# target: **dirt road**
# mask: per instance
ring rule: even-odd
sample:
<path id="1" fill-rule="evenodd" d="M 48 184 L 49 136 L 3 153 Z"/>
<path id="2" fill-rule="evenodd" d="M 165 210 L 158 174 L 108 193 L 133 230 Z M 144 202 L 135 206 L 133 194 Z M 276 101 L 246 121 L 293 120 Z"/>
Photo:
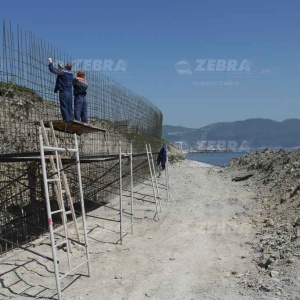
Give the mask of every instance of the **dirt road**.
<path id="1" fill-rule="evenodd" d="M 192 161 L 183 161 L 170 167 L 171 200 L 166 203 L 164 191 L 161 191 L 163 212 L 158 222 L 153 220 L 155 204 L 138 200 L 135 201 L 135 215 L 134 234 L 125 235 L 122 245 L 116 245 L 118 224 L 95 218 L 88 218 L 89 239 L 92 263 L 92 277 L 80 276 L 80 272 L 65 279 L 64 284 L 63 299 L 94 299 L 127 299 L 131 300 L 150 299 L 215 299 L 227 300 L 254 299 L 282 299 L 266 297 L 264 292 L 249 288 L 251 278 L 256 277 L 256 269 L 253 258 L 251 245 L 255 232 L 249 221 L 248 209 L 253 203 L 252 191 L 244 189 L 240 184 L 231 181 L 229 174 L 219 168 Z M 55 284 L 51 262 L 41 260 L 33 255 L 17 250 L 1 259 L 1 280 L 0 295 L 5 299 L 27 299 L 32 298 L 55 299 Z M 105 218 L 115 218 L 113 210 L 101 208 L 91 214 Z M 151 194 L 151 186 L 142 185 L 137 191 L 142 194 Z M 41 244 L 37 249 L 50 254 L 50 246 Z M 79 249 L 77 257 L 79 261 L 83 255 Z"/>

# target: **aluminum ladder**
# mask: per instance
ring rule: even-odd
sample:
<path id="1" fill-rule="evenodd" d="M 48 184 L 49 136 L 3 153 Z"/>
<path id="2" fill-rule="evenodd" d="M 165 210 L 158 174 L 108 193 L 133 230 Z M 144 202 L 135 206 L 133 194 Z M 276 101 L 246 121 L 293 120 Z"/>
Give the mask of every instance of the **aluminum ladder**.
<path id="1" fill-rule="evenodd" d="M 88 276 L 90 276 L 90 259 L 89 255 L 84 203 L 81 176 L 80 161 L 77 137 L 76 133 L 73 134 L 74 140 L 74 148 L 64 148 L 58 146 L 53 125 L 50 121 L 50 130 L 52 134 L 55 145 L 54 146 L 50 146 L 47 132 L 49 128 L 45 128 L 43 121 L 41 120 L 39 130 L 39 138 L 41 158 L 42 171 L 44 186 L 48 220 L 54 268 L 55 277 L 58 295 L 58 299 L 61 300 L 61 280 L 68 275 L 76 270 L 83 265 L 87 265 Z M 77 174 L 80 196 L 80 201 L 82 216 L 83 241 L 81 241 L 78 229 L 76 217 L 70 192 L 67 178 L 62 167 L 61 154 L 67 152 L 75 155 Z M 84 248 L 86 257 L 83 262 L 74 267 L 72 266 L 70 241 L 75 242 Z M 59 270 L 57 256 L 57 249 L 65 245 L 66 248 L 68 263 L 68 271 L 61 276 Z M 64 235 L 62 241 L 56 244 L 53 222 L 53 216 L 60 213 L 63 226 Z M 67 224 L 67 215 L 72 213 L 73 220 L 78 241 L 71 239 L 69 236 Z M 49 190 L 49 184 L 54 184 L 54 189 L 59 209 L 55 210 L 51 209 Z M 45 151 L 51 151 L 55 154 L 49 156 L 52 176 L 48 176 L 46 161 Z M 70 210 L 66 212 L 63 193 L 66 193 L 69 202 Z M 63 181 L 65 189 L 62 189 L 62 181 Z"/>

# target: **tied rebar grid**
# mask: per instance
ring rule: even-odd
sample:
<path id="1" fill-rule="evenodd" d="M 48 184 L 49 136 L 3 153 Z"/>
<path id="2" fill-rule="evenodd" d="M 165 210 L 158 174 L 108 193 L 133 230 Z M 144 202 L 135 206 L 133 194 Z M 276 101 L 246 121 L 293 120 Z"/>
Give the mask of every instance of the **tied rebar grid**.
<path id="1" fill-rule="evenodd" d="M 11 23 L 3 22 L 0 50 L 0 154 L 33 151 L 38 152 L 38 146 L 37 123 L 41 120 L 56 120 L 61 119 L 58 95 L 54 94 L 55 76 L 49 72 L 47 58 L 51 56 L 55 61 L 72 62 L 72 58 L 19 26 L 13 29 Z M 94 125 L 108 129 L 108 134 L 97 133 L 80 136 L 80 152 L 83 157 L 116 154 L 121 139 L 124 152 L 129 151 L 129 140 L 133 143 L 134 153 L 145 153 L 145 142 L 151 143 L 156 151 L 160 148 L 160 140 L 162 124 L 162 113 L 151 103 L 146 99 L 124 88 L 108 77 L 96 72 L 86 72 L 86 78 L 89 84 L 87 99 L 88 105 L 89 120 Z M 44 193 L 39 160 L 24 162 L 0 162 L 0 188 L 1 192 L 0 207 L 0 235 L 17 244 L 27 243 L 41 234 L 47 227 L 47 220 L 44 199 Z M 118 195 L 118 181 L 117 160 L 103 162 L 83 163 L 82 170 L 84 192 L 86 196 L 88 209 L 93 209 L 99 205 L 106 203 Z M 134 158 L 135 184 L 140 184 L 149 177 L 149 171 L 144 157 Z M 74 198 L 75 210 L 78 201 L 74 173 L 74 164 L 64 164 Z M 70 135 L 58 132 L 58 141 L 61 146 L 72 148 Z M 123 184 L 125 190 L 129 184 L 128 165 L 125 158 Z M 9 250 L 12 246 L 6 243 L 0 243 L 0 253 Z M 54 206 L 56 205 L 54 191 L 50 189 L 50 196 Z M 53 144 L 51 137 L 49 142 Z"/>
<path id="2" fill-rule="evenodd" d="M 36 126 L 34 122 L 41 120 L 54 120 L 61 119 L 58 97 L 54 92 L 56 76 L 49 72 L 47 58 L 52 57 L 56 65 L 59 61 L 65 64 L 74 61 L 72 57 L 41 39 L 36 37 L 33 33 L 25 30 L 21 26 L 13 27 L 11 23 L 3 21 L 0 49 L 0 100 L 2 104 L 2 110 L 0 114 L 0 133 L 3 132 L 0 154 L 6 153 L 36 150 Z M 111 130 L 128 133 L 146 134 L 160 138 L 161 134 L 163 115 L 159 109 L 146 99 L 123 87 L 108 77 L 96 71 L 86 71 L 86 79 L 89 85 L 87 97 L 89 122 L 97 126 L 105 125 Z M 104 152 L 99 149 L 100 145 L 90 142 L 89 149 L 90 154 Z M 104 137 L 96 133 L 92 140 Z"/>
<path id="3" fill-rule="evenodd" d="M 0 164 L 0 189 L 1 193 L 0 204 L 0 236 L 18 245 L 27 244 L 31 242 L 43 233 L 47 231 L 48 223 L 46 212 L 45 195 L 40 165 L 39 161 L 28 163 L 4 163 Z M 115 159 L 102 162 L 94 162 L 82 164 L 82 178 L 84 197 L 86 210 L 90 211 L 108 203 L 119 195 L 119 176 L 118 172 L 119 165 L 118 158 L 113 158 Z M 133 163 L 134 179 L 134 186 L 142 184 L 150 185 L 147 156 L 134 157 Z M 76 170 L 76 162 L 69 162 L 64 164 L 64 171 L 67 176 L 76 212 L 79 217 L 81 213 L 78 203 L 79 199 L 79 188 L 77 183 Z M 127 157 L 122 159 L 122 169 L 123 191 L 129 193 L 130 179 L 130 165 Z M 49 188 L 49 194 L 53 210 L 59 209 L 55 196 L 54 185 Z M 0 254 L 13 248 L 13 245 L 0 241 Z M 142 201 L 146 195 L 136 192 L 134 197 L 135 201 Z M 56 226 L 61 225 L 61 219 L 57 216 L 53 216 Z"/>

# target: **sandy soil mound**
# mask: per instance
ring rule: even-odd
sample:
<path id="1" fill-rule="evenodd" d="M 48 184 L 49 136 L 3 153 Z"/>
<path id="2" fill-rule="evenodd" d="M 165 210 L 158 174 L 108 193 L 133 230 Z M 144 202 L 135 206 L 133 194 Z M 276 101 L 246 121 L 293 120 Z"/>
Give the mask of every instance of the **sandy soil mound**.
<path id="1" fill-rule="evenodd" d="M 299 285 L 300 274 L 299 270 L 300 264 L 300 220 L 299 216 L 300 196 L 299 192 L 300 190 L 300 151 L 290 151 L 281 150 L 276 152 L 269 149 L 263 151 L 251 153 L 243 157 L 232 160 L 229 170 L 233 176 L 241 177 L 249 175 L 249 179 L 240 182 L 244 187 L 250 189 L 257 195 L 256 200 L 257 215 L 250 220 L 257 228 L 256 238 L 254 241 L 254 250 L 256 255 L 256 259 L 266 291 L 277 289 L 282 290 L 288 299 L 300 299 L 296 297 L 300 294 L 300 283 Z M 285 299 L 282 295 L 281 299 Z M 276 279 L 275 281 L 270 278 Z"/>

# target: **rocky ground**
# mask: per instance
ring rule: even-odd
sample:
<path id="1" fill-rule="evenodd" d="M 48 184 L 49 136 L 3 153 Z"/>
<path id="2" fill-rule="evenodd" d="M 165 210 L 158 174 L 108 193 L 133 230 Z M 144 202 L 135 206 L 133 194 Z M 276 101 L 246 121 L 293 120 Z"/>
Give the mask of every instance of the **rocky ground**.
<path id="1" fill-rule="evenodd" d="M 254 211 L 257 211 L 249 220 L 257 229 L 253 243 L 253 249 L 260 276 L 253 283 L 253 288 L 257 288 L 258 284 L 268 294 L 273 294 L 278 295 L 280 299 L 300 299 L 300 214 L 300 151 L 295 151 L 289 152 L 284 150 L 274 151 L 267 149 L 261 152 L 254 152 L 243 157 L 232 160 L 231 164 L 227 171 L 234 177 L 251 176 L 250 178 L 240 181 L 240 185 L 252 191 L 255 195 L 256 206 Z"/>
<path id="2" fill-rule="evenodd" d="M 244 159 L 245 163 L 235 161 L 230 168 L 224 169 L 192 161 L 182 161 L 174 163 L 170 168 L 171 199 L 167 202 L 165 190 L 161 188 L 162 210 L 159 221 L 154 220 L 155 208 L 151 195 L 152 187 L 145 184 L 136 187 L 134 205 L 134 233 L 125 235 L 122 245 L 116 244 L 119 238 L 118 223 L 109 220 L 118 220 L 117 210 L 102 207 L 90 213 L 98 218 L 88 217 L 87 223 L 91 258 L 92 277 L 88 278 L 85 267 L 62 280 L 62 299 L 84 300 L 119 299 L 137 300 L 144 299 L 179 299 L 224 300 L 299 299 L 299 262 L 297 244 L 297 221 L 283 214 L 281 218 L 277 218 L 279 207 L 296 208 L 296 194 L 282 203 L 280 198 L 271 198 L 272 192 L 268 193 L 268 186 L 263 184 L 263 173 L 248 166 L 246 159 L 253 160 L 249 157 Z M 0 258 L 0 299 L 57 299 L 52 262 L 41 258 L 22 250 L 16 250 Z M 50 256 L 51 252 L 48 240 L 41 240 L 35 242 L 34 250 Z M 85 258 L 82 249 L 73 245 L 72 261 L 79 263 Z M 67 267 L 66 253 L 62 247 L 59 251 L 60 266 L 62 270 Z M 231 181 L 235 177 L 251 173 L 256 174 L 245 181 Z M 124 208 L 127 212 L 130 208 L 128 200 L 124 199 Z M 118 208 L 118 201 L 110 203 L 111 207 Z M 159 181 L 162 185 L 164 181 L 163 174 Z M 125 218 L 126 227 L 130 219 Z"/>

